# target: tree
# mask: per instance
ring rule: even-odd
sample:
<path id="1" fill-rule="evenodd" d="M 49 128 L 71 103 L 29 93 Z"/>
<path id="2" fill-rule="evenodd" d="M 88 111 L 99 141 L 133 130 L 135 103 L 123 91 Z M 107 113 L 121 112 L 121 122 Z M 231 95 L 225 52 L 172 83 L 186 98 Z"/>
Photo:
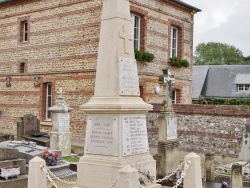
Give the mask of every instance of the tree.
<path id="1" fill-rule="evenodd" d="M 250 65 L 250 56 L 244 58 L 245 60 L 244 64 L 249 65 Z"/>
<path id="2" fill-rule="evenodd" d="M 243 64 L 244 62 L 244 57 L 242 52 L 237 48 L 233 46 L 226 44 L 220 43 L 210 42 L 208 43 L 202 43 L 198 44 L 195 51 L 194 62 L 195 65 L 219 65 L 228 64 L 228 65 Z"/>

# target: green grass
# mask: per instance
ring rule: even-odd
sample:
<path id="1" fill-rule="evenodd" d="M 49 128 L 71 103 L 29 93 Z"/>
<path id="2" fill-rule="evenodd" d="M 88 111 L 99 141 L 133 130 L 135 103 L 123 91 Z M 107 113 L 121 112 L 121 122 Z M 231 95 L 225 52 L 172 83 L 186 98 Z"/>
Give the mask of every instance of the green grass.
<path id="1" fill-rule="evenodd" d="M 77 155 L 74 155 L 70 156 L 66 156 L 62 158 L 64 160 L 68 162 L 79 162 L 79 157 Z"/>

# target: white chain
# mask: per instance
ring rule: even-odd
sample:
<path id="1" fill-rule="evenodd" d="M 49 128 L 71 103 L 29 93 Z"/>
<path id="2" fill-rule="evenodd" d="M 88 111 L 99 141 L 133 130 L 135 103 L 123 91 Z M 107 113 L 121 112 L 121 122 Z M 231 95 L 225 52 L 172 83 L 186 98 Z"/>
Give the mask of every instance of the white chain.
<path id="1" fill-rule="evenodd" d="M 45 166 L 43 165 L 40 166 L 40 167 L 44 172 L 46 175 L 48 179 L 52 184 L 55 188 L 59 188 L 58 187 L 52 179 L 49 174 Z"/>
<path id="2" fill-rule="evenodd" d="M 112 184 L 107 188 L 112 188 L 116 183 L 117 182 L 117 178 L 113 181 L 112 180 Z"/>
<path id="3" fill-rule="evenodd" d="M 76 186 L 77 182 L 72 182 L 64 181 L 59 178 L 50 171 L 47 167 L 48 166 L 41 165 L 40 168 L 44 171 L 47 176 L 49 180 L 53 185 L 54 186 L 56 187 L 54 188 L 58 188 L 58 187 L 55 182 L 54 182 L 52 178 L 53 178 L 60 182 L 61 183 L 69 185 L 73 185 Z"/>
<path id="4" fill-rule="evenodd" d="M 170 174 L 161 179 L 158 179 L 156 182 L 158 183 L 164 180 L 165 180 L 169 179 L 172 175 L 176 174 L 176 173 L 179 169 L 180 171 L 184 163 L 183 161 L 177 168 L 178 169 L 176 169 Z"/>
<path id="5" fill-rule="evenodd" d="M 181 176 L 177 181 L 175 186 L 172 187 L 174 188 L 178 188 L 178 187 L 182 182 L 182 181 L 186 174 L 186 172 L 189 167 L 191 163 L 191 161 L 188 161 L 185 165 L 184 169 L 181 174 Z"/>

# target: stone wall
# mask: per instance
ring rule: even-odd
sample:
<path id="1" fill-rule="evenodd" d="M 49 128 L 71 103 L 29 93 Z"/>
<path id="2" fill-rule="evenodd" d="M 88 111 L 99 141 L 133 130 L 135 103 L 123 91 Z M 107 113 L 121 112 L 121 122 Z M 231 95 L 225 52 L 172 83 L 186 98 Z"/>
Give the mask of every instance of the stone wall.
<path id="1" fill-rule="evenodd" d="M 241 147 L 243 132 L 245 127 L 245 123 L 250 120 L 250 110 L 249 106 L 227 106 L 205 105 L 186 105 L 178 104 L 174 105 L 174 110 L 177 116 L 178 136 L 181 151 L 191 152 L 191 151 L 202 154 L 209 153 L 213 153 L 216 155 L 232 157 L 238 157 Z M 157 113 L 151 113 L 148 117 L 150 123 L 157 125 L 153 127 L 149 126 L 148 130 L 150 138 L 150 143 L 151 147 L 158 147 L 158 129 L 156 128 L 158 124 L 158 120 Z"/>
<path id="2" fill-rule="evenodd" d="M 0 4 L 0 25 L 1 29 L 0 40 L 0 111 L 4 111 L 0 123 L 1 132 L 7 133 L 16 134 L 16 126 L 21 117 L 27 114 L 37 115 L 41 122 L 42 131 L 50 131 L 51 127 L 51 122 L 45 122 L 45 101 L 44 97 L 45 93 L 45 84 L 49 82 L 52 83 L 52 97 L 54 102 L 56 98 L 56 93 L 61 86 L 64 92 L 65 101 L 75 110 L 71 113 L 71 128 L 74 138 L 83 139 L 85 135 L 86 117 L 79 109 L 79 105 L 86 103 L 93 95 L 94 91 L 95 75 L 98 48 L 100 25 L 100 18 L 102 5 L 100 0 L 45 0 L 41 1 L 33 0 L 22 0 L 18 1 L 12 1 L 8 3 Z M 138 62 L 138 66 L 141 90 L 141 95 L 146 103 L 161 103 L 163 95 L 155 95 L 155 88 L 158 84 L 158 76 L 162 74 L 161 69 L 166 66 L 169 58 L 169 48 L 170 27 L 174 20 L 182 29 L 181 56 L 192 62 L 193 36 L 193 11 L 167 1 L 149 0 L 131 0 L 131 11 L 142 16 L 144 20 L 142 27 L 143 36 L 142 34 L 143 50 L 149 51 L 155 54 L 155 59 L 147 67 Z M 172 68 L 176 78 L 176 85 L 182 90 L 180 102 L 186 104 L 191 103 L 191 65 L 190 68 Z M 21 34 L 22 28 L 21 24 L 23 20 L 28 20 L 28 41 L 23 43 Z M 34 76 L 39 76 L 40 87 L 34 87 Z M 11 76 L 11 87 L 6 87 L 6 77 Z M 24 72 L 21 71 L 21 64 L 24 64 Z"/>

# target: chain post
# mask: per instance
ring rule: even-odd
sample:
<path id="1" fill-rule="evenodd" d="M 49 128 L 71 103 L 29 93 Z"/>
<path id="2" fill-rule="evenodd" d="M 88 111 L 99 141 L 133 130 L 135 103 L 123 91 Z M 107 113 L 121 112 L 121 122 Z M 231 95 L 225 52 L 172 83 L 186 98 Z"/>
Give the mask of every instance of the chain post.
<path id="1" fill-rule="evenodd" d="M 158 179 L 156 182 L 158 183 L 164 180 L 165 180 L 169 179 L 172 175 L 176 174 L 176 173 L 179 169 L 180 171 L 184 163 L 183 161 L 180 165 L 178 165 L 177 169 L 176 169 L 170 174 L 161 179 Z"/>
<path id="2" fill-rule="evenodd" d="M 185 164 L 184 169 L 181 174 L 181 177 L 177 180 L 176 185 L 173 186 L 173 188 L 178 188 L 178 187 L 182 182 L 182 181 L 186 174 L 186 172 L 189 167 L 191 163 L 191 161 L 189 161 Z"/>

